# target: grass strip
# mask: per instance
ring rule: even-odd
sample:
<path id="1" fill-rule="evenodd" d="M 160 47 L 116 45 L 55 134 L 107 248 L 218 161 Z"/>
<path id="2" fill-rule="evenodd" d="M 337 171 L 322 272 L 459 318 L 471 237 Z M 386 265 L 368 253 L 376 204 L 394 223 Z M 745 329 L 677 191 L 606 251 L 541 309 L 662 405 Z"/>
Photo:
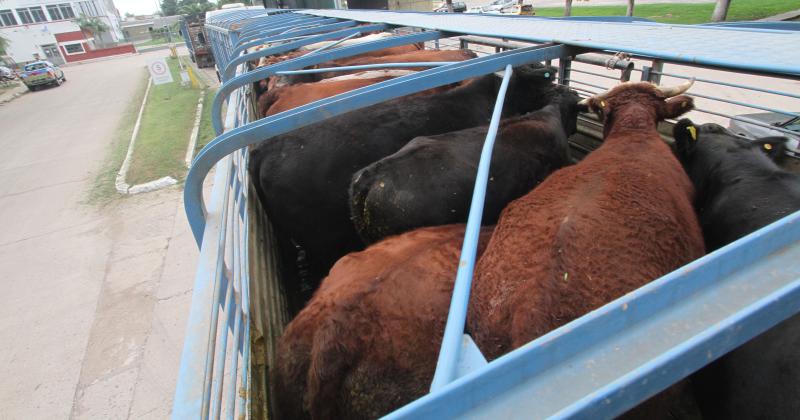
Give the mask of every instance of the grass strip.
<path id="1" fill-rule="evenodd" d="M 661 23 L 682 24 L 694 24 L 710 22 L 715 2 L 695 4 L 679 4 L 675 3 L 635 5 L 634 16 L 650 19 Z M 796 0 L 736 0 L 731 3 L 727 17 L 727 21 L 755 20 L 794 10 L 800 9 L 800 3 Z M 572 10 L 572 16 L 625 16 L 627 6 L 578 6 L 574 2 Z M 546 7 L 538 8 L 534 6 L 535 16 L 548 17 L 554 17 L 563 16 L 564 7 Z"/>
<path id="2" fill-rule="evenodd" d="M 146 69 L 142 67 L 137 86 L 112 138 L 107 148 L 106 159 L 96 175 L 85 202 L 86 204 L 103 206 L 109 203 L 118 196 L 115 186 L 116 175 L 124 160 L 138 114 L 147 86 L 149 75 Z"/>
<path id="3" fill-rule="evenodd" d="M 6 83 L 0 83 L 0 91 L 3 91 L 12 89 L 17 87 L 20 86 L 20 82 L 10 82 Z"/>
<path id="4" fill-rule="evenodd" d="M 166 38 L 161 37 L 157 37 L 146 41 L 140 42 L 136 42 L 133 44 L 137 47 L 140 47 L 169 44 L 170 41 Z M 179 46 L 184 43 L 183 37 L 173 37 L 172 42 Z"/>
<path id="5" fill-rule="evenodd" d="M 217 91 L 216 89 L 208 89 L 206 93 L 199 131 L 197 144 L 195 150 L 195 155 L 207 144 L 216 137 L 211 120 L 211 115 L 212 103 Z"/>
<path id="6" fill-rule="evenodd" d="M 180 85 L 180 70 L 177 59 L 167 58 L 174 82 L 153 86 L 144 111 L 127 179 L 128 185 L 135 185 L 155 180 L 167 176 L 182 180 L 186 171 L 184 160 L 185 154 L 196 113 L 196 108 L 201 89 Z"/>

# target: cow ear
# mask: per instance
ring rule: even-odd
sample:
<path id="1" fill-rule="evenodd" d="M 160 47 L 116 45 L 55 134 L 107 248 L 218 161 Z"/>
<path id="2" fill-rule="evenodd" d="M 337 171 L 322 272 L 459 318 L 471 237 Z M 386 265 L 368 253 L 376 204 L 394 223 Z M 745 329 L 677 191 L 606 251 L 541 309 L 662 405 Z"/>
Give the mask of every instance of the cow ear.
<path id="1" fill-rule="evenodd" d="M 526 80 L 536 79 L 546 81 L 554 81 L 558 70 L 551 66 L 542 66 L 539 64 L 532 64 L 514 68 L 514 72 L 517 73 Z"/>
<path id="2" fill-rule="evenodd" d="M 609 112 L 610 110 L 610 105 L 606 100 L 594 97 L 588 97 L 585 101 L 581 101 L 578 105 L 578 109 L 582 112 L 586 112 L 590 111 L 595 113 L 599 116 L 602 121 Z"/>
<path id="3" fill-rule="evenodd" d="M 678 157 L 683 159 L 689 156 L 694 151 L 698 138 L 698 129 L 690 119 L 685 118 L 678 121 L 673 128 L 673 136 L 675 140 L 675 145 Z"/>
<path id="4" fill-rule="evenodd" d="M 787 138 L 780 136 L 773 137 L 767 137 L 758 139 L 753 142 L 757 147 L 774 161 L 777 162 L 785 155 Z"/>
<path id="5" fill-rule="evenodd" d="M 676 118 L 693 109 L 694 107 L 692 98 L 685 95 L 680 95 L 666 100 L 662 110 L 661 118 Z"/>

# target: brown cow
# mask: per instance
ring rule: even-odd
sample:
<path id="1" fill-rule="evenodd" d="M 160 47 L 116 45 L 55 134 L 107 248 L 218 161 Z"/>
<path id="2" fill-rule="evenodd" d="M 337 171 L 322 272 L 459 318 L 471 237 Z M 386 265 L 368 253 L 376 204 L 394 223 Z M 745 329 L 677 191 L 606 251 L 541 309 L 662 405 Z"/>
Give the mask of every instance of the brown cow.
<path id="1" fill-rule="evenodd" d="M 646 83 L 630 83 L 615 87 L 605 94 L 582 101 L 604 119 L 604 144 L 578 164 L 558 170 L 532 191 L 504 208 L 486 251 L 477 265 L 468 320 L 468 329 L 487 359 L 492 360 L 703 255 L 704 242 L 692 204 L 694 193 L 692 184 L 668 146 L 663 142 L 656 129 L 658 121 L 679 116 L 693 107 L 692 98 L 678 94 L 687 90 L 691 83 L 678 88 L 665 89 Z M 681 382 L 629 413 L 632 417 L 653 419 L 677 412 L 697 414 L 697 408 L 685 382 Z"/>
<path id="2" fill-rule="evenodd" d="M 276 87 L 259 96 L 257 102 L 259 115 L 266 116 L 272 115 L 325 98 L 397 77 L 392 75 L 368 78 L 344 78 L 333 81 L 327 79 L 312 83 L 305 83 Z M 460 84 L 455 83 L 419 92 L 411 96 L 422 96 L 444 92 Z M 348 76 L 358 76 L 354 74 Z"/>
<path id="3" fill-rule="evenodd" d="M 319 68 L 352 66 L 359 65 L 394 63 L 427 62 L 458 62 L 467 60 L 478 57 L 475 53 L 465 49 L 459 50 L 423 50 L 408 52 L 401 54 L 385 55 L 377 57 L 355 56 L 319 64 Z M 339 76 L 344 74 L 362 71 L 360 70 L 346 72 L 332 72 L 315 74 L 316 80 Z M 417 67 L 411 69 L 419 71 L 427 69 L 431 67 Z"/>
<path id="4" fill-rule="evenodd" d="M 288 326 L 279 343 L 276 364 L 272 371 L 271 386 L 275 397 L 276 419 L 352 419 L 375 418 L 392 411 L 427 393 L 434 373 L 458 263 L 465 226 L 460 224 L 418 229 L 374 244 L 364 251 L 349 254 L 337 262 L 310 302 Z M 481 233 L 479 254 L 485 246 L 492 228 L 484 228 Z"/>
<path id="5" fill-rule="evenodd" d="M 378 78 L 360 79 L 351 79 L 325 83 L 321 82 L 309 83 L 303 83 L 273 88 L 258 97 L 258 109 L 259 115 L 266 116 L 271 115 L 341 93 L 367 86 L 386 80 L 392 79 L 394 77 L 376 77 Z"/>
<path id="6" fill-rule="evenodd" d="M 602 116 L 605 125 L 603 145 L 578 164 L 558 170 L 536 188 L 504 209 L 487 250 L 477 266 L 470 312 L 469 327 L 477 343 L 488 359 L 496 358 L 703 255 L 704 249 L 702 235 L 692 206 L 693 186 L 681 166 L 655 129 L 658 121 L 679 116 L 693 107 L 691 97 L 677 95 L 688 89 L 688 85 L 670 89 L 658 88 L 648 83 L 630 83 L 615 87 L 605 94 L 582 102 Z"/>
<path id="7" fill-rule="evenodd" d="M 367 61 L 379 57 L 395 55 L 399 55 L 423 49 L 423 45 L 419 44 L 410 44 L 376 50 L 349 57 L 344 60 L 358 60 Z M 268 90 L 280 85 L 279 80 L 285 80 L 284 85 L 295 83 L 301 81 L 312 82 L 323 78 L 318 75 L 305 75 L 297 77 L 289 77 L 273 76 L 259 82 L 259 87 L 263 90 Z M 256 67 L 264 67 L 284 61 L 302 56 L 312 51 L 306 50 L 296 50 L 276 56 L 261 57 Z M 335 61 L 315 66 L 316 67 L 339 67 Z M 339 73 L 340 75 L 346 73 Z"/>

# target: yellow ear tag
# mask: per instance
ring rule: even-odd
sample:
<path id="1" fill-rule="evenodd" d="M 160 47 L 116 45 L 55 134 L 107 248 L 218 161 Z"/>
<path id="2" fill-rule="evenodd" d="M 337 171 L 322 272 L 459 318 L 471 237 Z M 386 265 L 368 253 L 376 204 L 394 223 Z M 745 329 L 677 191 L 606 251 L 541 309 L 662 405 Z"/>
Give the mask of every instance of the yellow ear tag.
<path id="1" fill-rule="evenodd" d="M 600 103 L 601 107 L 605 108 L 606 107 L 606 103 L 605 102 L 601 100 Z"/>
<path id="2" fill-rule="evenodd" d="M 689 132 L 692 139 L 692 140 L 696 141 L 697 139 L 697 132 L 696 127 L 692 126 L 688 126 L 687 129 L 688 133 Z"/>
<path id="3" fill-rule="evenodd" d="M 772 150 L 772 148 L 773 148 L 771 144 L 767 143 L 766 142 L 763 146 L 765 150 Z"/>

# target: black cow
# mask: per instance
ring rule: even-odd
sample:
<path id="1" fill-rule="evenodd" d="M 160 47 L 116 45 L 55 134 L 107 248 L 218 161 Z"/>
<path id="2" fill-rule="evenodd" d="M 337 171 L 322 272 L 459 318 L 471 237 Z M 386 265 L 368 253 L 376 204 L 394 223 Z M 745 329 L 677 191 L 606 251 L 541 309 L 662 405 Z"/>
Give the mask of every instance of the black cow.
<path id="1" fill-rule="evenodd" d="M 674 128 L 677 154 L 697 189 L 696 207 L 709 251 L 714 250 L 800 209 L 800 176 L 781 169 L 770 158 L 780 157 L 785 149 L 785 137 L 763 138 L 753 142 L 740 138 L 716 124 L 694 125 L 689 119 L 682 119 Z M 800 315 L 795 315 L 704 368 L 691 377 L 704 416 L 714 419 L 781 419 L 796 418 L 800 413 Z"/>
<path id="2" fill-rule="evenodd" d="M 712 251 L 800 209 L 800 176 L 781 169 L 771 158 L 780 157 L 785 149 L 786 137 L 770 137 L 749 141 L 735 135 L 717 124 L 707 124 L 696 126 L 688 119 L 682 119 L 674 128 L 677 155 L 697 189 L 696 205 L 708 252 Z"/>
<path id="3" fill-rule="evenodd" d="M 251 152 L 250 170 L 266 212 L 275 226 L 304 249 L 308 258 L 308 282 L 312 290 L 340 257 L 363 246 L 350 219 L 348 204 L 348 188 L 354 173 L 370 163 L 395 152 L 414 137 L 439 134 L 488 123 L 500 84 L 498 76 L 489 74 L 439 95 L 425 97 L 401 98 L 331 118 L 322 122 L 265 141 Z M 525 113 L 547 105 L 545 91 L 551 90 L 555 69 L 537 64 L 515 68 L 509 87 L 509 95 L 504 109 L 506 115 Z"/>
<path id="4" fill-rule="evenodd" d="M 415 138 L 397 152 L 370 165 L 355 174 L 350 189 L 351 215 L 357 231 L 365 243 L 372 243 L 390 235 L 398 234 L 420 227 L 466 222 L 479 160 L 488 129 L 488 125 L 438 135 Z M 483 224 L 494 224 L 507 203 L 529 191 L 553 171 L 569 163 L 568 137 L 576 131 L 578 95 L 566 88 L 559 88 L 549 105 L 532 113 L 502 121 L 494 148 L 484 210 Z"/>

